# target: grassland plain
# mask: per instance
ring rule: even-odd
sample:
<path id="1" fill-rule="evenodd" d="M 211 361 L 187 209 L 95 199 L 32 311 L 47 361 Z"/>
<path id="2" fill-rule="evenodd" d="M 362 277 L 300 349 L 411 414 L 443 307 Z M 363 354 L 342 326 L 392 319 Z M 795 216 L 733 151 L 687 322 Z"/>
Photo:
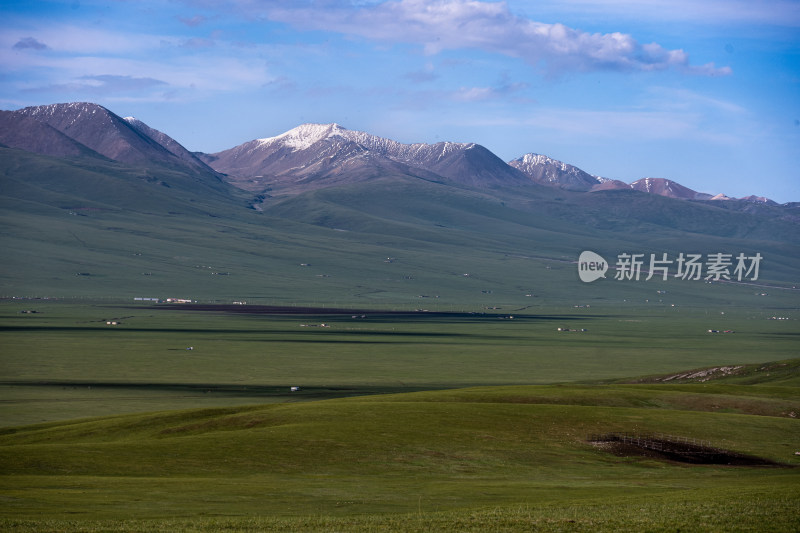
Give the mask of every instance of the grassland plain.
<path id="1" fill-rule="evenodd" d="M 616 302 L 613 312 L 603 306 L 532 306 L 510 315 L 507 310 L 344 314 L 268 314 L 240 309 L 136 305 L 120 300 L 5 301 L 2 305 L 3 426 L 0 436 L 0 460 L 3 507 L 0 527 L 16 531 L 198 530 L 463 531 L 572 530 L 796 531 L 800 524 L 797 444 L 800 440 L 796 320 L 771 320 L 795 312 L 791 296 L 768 297 L 726 286 L 718 301 L 686 297 L 676 309 L 670 302 Z M 617 456 L 586 441 L 591 433 L 616 432 L 671 434 L 707 440 L 717 446 L 783 463 L 788 468 L 685 465 L 644 457 Z M 748 364 L 745 374 L 696 383 L 611 383 L 627 376 L 681 372 L 693 367 Z"/>
<path id="2" fill-rule="evenodd" d="M 254 306 L 219 307 L 217 311 L 194 311 L 192 306 L 175 307 L 134 304 L 129 301 L 6 301 L 0 307 L 3 348 L 0 353 L 3 371 L 0 417 L 4 426 L 139 411 L 264 402 L 312 400 L 344 396 L 487 385 L 534 384 L 604 380 L 657 373 L 675 372 L 702 366 L 755 363 L 793 358 L 797 352 L 797 320 L 772 320 L 773 315 L 785 315 L 793 300 L 789 296 L 763 297 L 736 287 L 727 288 L 733 302 L 771 302 L 776 306 L 758 309 L 716 302 L 672 307 L 673 300 L 616 304 L 612 310 L 599 303 L 589 307 L 527 306 L 512 315 L 504 309 L 478 312 L 325 314 L 317 315 L 259 313 Z M 291 386 L 300 386 L 303 390 L 289 394 Z M 710 329 L 736 333 L 707 333 Z"/>
<path id="3" fill-rule="evenodd" d="M 615 456 L 586 442 L 588 434 L 604 431 L 667 432 L 701 437 L 735 450 L 797 466 L 793 453 L 800 430 L 792 417 L 748 414 L 763 409 L 760 399 L 770 397 L 769 387 L 737 397 L 733 385 L 720 394 L 713 388 L 683 386 L 693 398 L 690 408 L 681 404 L 679 389 L 661 392 L 658 385 L 582 387 L 579 397 L 569 385 L 560 387 L 508 387 L 376 396 L 301 403 L 140 414 L 6 429 L 0 440 L 5 525 L 10 529 L 97 530 L 193 529 L 200 530 L 376 530 L 421 531 L 431 527 L 444 530 L 512 530 L 536 527 L 546 531 L 595 529 L 600 530 L 792 531 L 798 526 L 799 476 L 795 468 L 765 467 L 691 466 L 644 458 Z M 738 404 L 736 412 L 715 412 L 723 397 Z M 791 410 L 800 407 L 800 398 L 785 399 Z"/>

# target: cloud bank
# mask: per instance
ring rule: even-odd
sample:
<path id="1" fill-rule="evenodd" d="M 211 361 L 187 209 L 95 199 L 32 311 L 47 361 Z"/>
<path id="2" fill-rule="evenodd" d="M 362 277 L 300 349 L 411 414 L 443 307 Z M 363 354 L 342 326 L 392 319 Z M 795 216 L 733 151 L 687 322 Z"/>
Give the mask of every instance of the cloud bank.
<path id="1" fill-rule="evenodd" d="M 732 73 L 729 67 L 718 68 L 713 63 L 692 67 L 687 53 L 682 50 L 669 50 L 656 43 L 640 43 L 627 33 L 588 33 L 558 23 L 550 24 L 535 21 L 513 14 L 505 3 L 474 0 L 394 0 L 372 5 L 342 7 L 339 3 L 298 7 L 282 2 L 257 7 L 251 2 L 244 0 L 237 5 L 252 16 L 261 16 L 306 30 L 324 30 L 386 43 L 404 43 L 421 45 L 426 53 L 433 55 L 445 50 L 474 49 L 520 58 L 532 66 L 543 67 L 551 73 L 574 71 L 655 71 L 673 68 L 689 73 L 704 75 L 726 75 Z"/>

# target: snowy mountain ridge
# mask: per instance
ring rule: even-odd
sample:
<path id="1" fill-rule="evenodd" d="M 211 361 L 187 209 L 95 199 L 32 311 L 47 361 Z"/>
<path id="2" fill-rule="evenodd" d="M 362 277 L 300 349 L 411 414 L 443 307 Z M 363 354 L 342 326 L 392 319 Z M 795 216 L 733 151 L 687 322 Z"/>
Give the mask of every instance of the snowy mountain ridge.
<path id="1" fill-rule="evenodd" d="M 85 101 L 28 107 L 0 115 L 0 142 L 8 146 L 46 155 L 100 157 L 135 165 L 158 164 L 200 172 L 223 172 L 225 181 L 247 190 L 260 193 L 294 194 L 307 190 L 395 175 L 407 176 L 477 188 L 524 187 L 537 184 L 577 191 L 635 190 L 658 195 L 691 200 L 730 200 L 728 196 L 700 193 L 665 178 L 644 178 L 629 184 L 618 180 L 591 175 L 577 167 L 541 154 L 529 153 L 506 163 L 480 144 L 457 142 L 417 143 L 407 144 L 361 131 L 350 130 L 336 123 L 324 124 L 306 123 L 275 136 L 256 139 L 214 154 L 192 153 L 170 137 L 133 117 L 122 118 L 100 105 Z M 739 200 L 752 203 L 775 204 L 762 196 L 748 196 Z"/>
<path id="2" fill-rule="evenodd" d="M 504 164 L 505 169 L 490 159 L 496 156 L 477 143 L 439 142 L 434 144 L 420 143 L 406 144 L 365 132 L 348 129 L 336 123 L 325 124 L 306 123 L 278 135 L 254 140 L 222 152 L 206 156 L 205 160 L 212 168 L 228 174 L 252 191 L 278 180 L 284 183 L 289 179 L 308 181 L 312 175 L 319 177 L 337 168 L 351 172 L 357 166 L 362 169 L 366 165 L 385 169 L 393 163 L 432 172 L 471 185 L 524 185 L 521 175 L 529 182 L 578 191 L 600 191 L 618 189 L 628 189 L 675 198 L 699 200 L 722 200 L 730 197 L 697 192 L 668 179 L 646 177 L 628 184 L 619 180 L 592 175 L 577 167 L 542 154 L 529 153 Z M 742 200 L 757 203 L 766 203 L 770 200 L 752 196 Z"/>
<path id="3" fill-rule="evenodd" d="M 434 144 L 420 143 L 406 144 L 360 131 L 347 129 L 336 123 L 325 124 L 311 123 L 305 123 L 279 135 L 255 140 L 255 144 L 251 148 L 260 148 L 280 144 L 295 151 L 307 150 L 318 142 L 325 140 L 333 141 L 337 138 L 356 143 L 371 151 L 393 160 L 406 163 L 411 163 L 434 156 L 441 158 L 447 154 L 474 146 L 474 143 L 464 143 L 442 142 Z"/>
<path id="4" fill-rule="evenodd" d="M 277 136 L 256 139 L 214 154 L 206 154 L 200 157 L 214 169 L 228 175 L 231 182 L 242 188 L 256 192 L 269 191 L 269 194 L 286 194 L 353 181 L 361 181 L 391 174 L 398 174 L 430 180 L 444 180 L 474 187 L 517 186 L 529 184 L 530 180 L 486 149 L 474 143 L 441 142 L 433 144 L 420 143 L 406 144 L 360 131 L 350 130 L 335 123 L 327 124 L 302 124 Z"/>
<path id="5" fill-rule="evenodd" d="M 529 153 L 507 163 L 519 170 L 538 183 L 557 186 L 569 189 L 587 191 L 602 182 L 595 177 L 576 167 L 544 155 L 533 153 Z"/>

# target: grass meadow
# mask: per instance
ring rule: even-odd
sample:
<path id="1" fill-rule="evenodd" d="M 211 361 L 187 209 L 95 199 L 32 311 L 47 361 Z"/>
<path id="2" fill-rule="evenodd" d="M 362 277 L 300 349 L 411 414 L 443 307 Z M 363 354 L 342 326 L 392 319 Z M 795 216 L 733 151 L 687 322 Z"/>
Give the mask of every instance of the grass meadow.
<path id="1" fill-rule="evenodd" d="M 0 307 L 2 377 L 0 411 L 0 528 L 11 531 L 539 531 L 796 531 L 800 525 L 800 438 L 796 320 L 772 320 L 773 316 L 793 314 L 791 295 L 771 298 L 730 288 L 727 306 L 701 305 L 704 300 L 618 302 L 613 308 L 602 303 L 445 312 L 268 314 L 192 308 L 142 304 L 119 300 L 5 300 Z M 649 457 L 614 454 L 587 441 L 590 435 L 603 432 L 662 433 L 706 440 L 718 447 L 771 460 L 783 466 L 691 465 Z M 718 380 L 668 383 L 631 379 L 722 365 L 746 365 L 742 374 Z"/>
<path id="2" fill-rule="evenodd" d="M 746 307 L 672 307 L 671 303 L 604 305 L 533 307 L 457 313 L 377 313 L 298 315 L 193 311 L 192 306 L 178 307 L 136 304 L 130 301 L 84 303 L 78 300 L 5 301 L 2 306 L 2 386 L 4 401 L 0 406 L 3 426 L 149 410 L 270 402 L 313 400 L 353 395 L 493 385 L 572 383 L 676 372 L 698 367 L 775 361 L 793 358 L 797 353 L 797 320 L 770 320 L 787 312 L 781 307 L 754 310 Z M 288 394 L 292 386 L 302 387 L 299 392 Z"/>

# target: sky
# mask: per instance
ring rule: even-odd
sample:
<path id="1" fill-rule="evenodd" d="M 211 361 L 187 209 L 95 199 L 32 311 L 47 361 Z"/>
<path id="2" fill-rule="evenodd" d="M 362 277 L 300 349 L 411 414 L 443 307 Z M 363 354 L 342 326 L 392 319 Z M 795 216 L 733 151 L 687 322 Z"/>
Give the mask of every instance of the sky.
<path id="1" fill-rule="evenodd" d="M 99 103 L 120 116 L 133 116 L 174 138 L 190 150 L 214 153 L 254 139 L 277 135 L 303 123 L 332 123 L 406 143 L 447 141 L 480 143 L 507 162 L 528 153 L 544 154 L 600 176 L 630 182 L 644 177 L 667 178 L 701 192 L 739 197 L 755 194 L 783 203 L 800 200 L 800 0 L 352 0 L 69 0 L 65 1 L 3 0 L 0 4 L 0 109 L 12 110 L 33 105 L 81 101 Z"/>

